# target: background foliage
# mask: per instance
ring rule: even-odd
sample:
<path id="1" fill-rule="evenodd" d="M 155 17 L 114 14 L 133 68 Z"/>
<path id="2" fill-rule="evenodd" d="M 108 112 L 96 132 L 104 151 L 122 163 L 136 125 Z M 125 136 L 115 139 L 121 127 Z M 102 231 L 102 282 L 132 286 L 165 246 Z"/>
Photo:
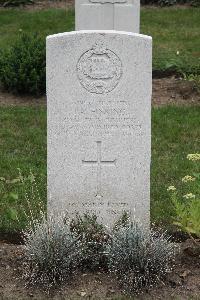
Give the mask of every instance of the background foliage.
<path id="1" fill-rule="evenodd" d="M 189 75 L 187 74 L 200 75 L 200 47 L 199 38 L 200 24 L 199 20 L 200 8 L 183 7 L 185 8 L 176 7 L 168 8 L 157 8 L 148 6 L 141 9 L 141 33 L 152 36 L 153 40 L 153 71 L 159 74 L 168 74 L 174 72 Z M 54 9 L 37 10 L 33 11 L 29 10 L 5 9 L 0 11 L 0 45 L 1 49 L 6 49 L 14 45 L 15 43 L 23 33 L 28 33 L 32 34 L 33 30 L 40 33 L 41 38 L 43 38 L 43 44 L 45 44 L 45 37 L 50 34 L 74 30 L 75 25 L 74 14 L 74 10 Z"/>
<path id="2" fill-rule="evenodd" d="M 146 5 L 152 5 L 165 6 L 169 6 L 177 4 L 183 4 L 187 3 L 190 5 L 199 5 L 199 0 L 142 0 L 141 3 L 141 4 Z M 5 6 L 3 7 L 15 6 L 19 6 L 26 5 L 34 3 L 37 3 L 37 1 L 33 0 L 0 0 L 0 5 Z M 46 2 L 44 0 L 42 1 Z M 53 3 L 53 0 L 52 1 Z"/>
<path id="3" fill-rule="evenodd" d="M 34 3 L 34 0 L 0 0 L 0 6 L 6 7 L 15 6 L 19 6 L 23 5 L 30 4 Z"/>
<path id="4" fill-rule="evenodd" d="M 198 6 L 200 5 L 200 1 L 198 0 L 141 0 L 141 4 L 146 5 L 157 5 L 162 7 L 163 6 L 170 6 L 178 4 L 183 5 L 181 4 L 186 4 L 194 6 Z"/>
<path id="5" fill-rule="evenodd" d="M 46 85 L 46 71 L 45 44 L 44 40 L 37 35 L 23 34 L 22 34 L 12 47 L 5 50 L 0 53 L 0 82 L 4 89 L 10 91 L 19 93 L 26 94 L 40 95 L 45 93 Z"/>
<path id="6" fill-rule="evenodd" d="M 32 210 L 39 212 L 39 205 L 40 201 L 46 207 L 46 140 L 46 110 L 43 108 L 35 107 L 0 107 L 0 158 L 0 178 L 0 231 L 19 231 L 27 225 L 27 220 L 24 214 L 24 210 L 27 210 L 27 205 L 29 201 Z M 18 181 L 19 177 L 19 167 L 21 170 L 22 175 L 25 180 L 23 184 Z M 30 169 L 36 183 L 36 189 L 33 184 L 30 176 Z M 17 195 L 6 200 L 10 193 Z M 13 213 L 10 213 L 10 208 Z"/>

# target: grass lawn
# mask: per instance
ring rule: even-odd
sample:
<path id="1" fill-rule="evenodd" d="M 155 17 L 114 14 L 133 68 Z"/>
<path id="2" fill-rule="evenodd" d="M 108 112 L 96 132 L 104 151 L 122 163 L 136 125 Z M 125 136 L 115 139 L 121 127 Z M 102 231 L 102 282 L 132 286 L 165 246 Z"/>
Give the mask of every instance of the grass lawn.
<path id="1" fill-rule="evenodd" d="M 29 211 L 28 202 L 29 200 L 31 209 L 38 210 L 40 200 L 37 195 L 37 191 L 34 184 L 28 178 L 31 170 L 36 176 L 36 181 L 38 190 L 43 203 L 46 205 L 46 109 L 36 108 L 28 108 L 12 107 L 6 108 L 0 107 L 0 158 L 0 229 L 14 230 L 23 227 L 26 222 L 24 211 Z M 20 169 L 24 177 L 25 183 L 23 184 L 15 182 L 19 175 L 18 167 Z M 10 182 L 5 182 L 4 178 Z M 20 221 L 16 220 L 19 216 Z"/>
<path id="2" fill-rule="evenodd" d="M 186 154 L 197 152 L 200 148 L 200 128 L 199 123 L 200 107 L 170 107 L 154 108 L 152 115 L 152 163 L 151 186 L 151 211 L 152 221 L 162 223 L 168 226 L 172 222 L 173 211 L 166 188 L 172 184 L 180 187 L 181 179 L 184 175 L 191 174 L 194 163 L 186 159 Z M 13 107 L 5 108 L 1 107 L 0 110 L 0 171 L 1 169 L 0 177 L 8 179 L 16 178 L 18 174 L 17 168 L 20 168 L 23 174 L 28 175 L 30 168 L 35 175 L 39 191 L 44 203 L 46 203 L 46 108 L 25 108 Z M 25 220 L 22 215 L 22 208 L 27 205 L 24 191 L 28 192 L 31 207 L 35 207 L 36 199 L 31 199 L 32 185 L 27 179 L 24 187 L 18 183 L 8 183 L 5 188 L 5 182 L 1 180 L 0 203 L 0 230 L 8 230 L 19 229 L 24 226 Z M 10 207 L 18 211 L 20 218 L 20 222 L 16 221 L 15 214 L 6 210 Z M 18 194 L 18 199 L 12 198 L 8 199 L 4 196 L 11 192 Z"/>
<path id="3" fill-rule="evenodd" d="M 193 184 L 183 184 L 181 180 L 185 175 L 194 175 L 192 174 L 197 168 L 197 164 L 186 159 L 188 153 L 199 153 L 200 145 L 200 107 L 169 107 L 158 108 L 154 108 L 152 112 L 152 157 L 151 180 L 151 220 L 168 225 L 172 223 L 173 209 L 170 203 L 169 194 L 166 190 L 169 185 L 173 185 L 184 194 L 191 192 L 197 195 L 200 193 L 197 183 Z"/>
<path id="4" fill-rule="evenodd" d="M 153 68 L 159 70 L 163 70 L 172 68 L 176 69 L 180 69 L 185 72 L 200 72 L 200 36 L 199 38 L 200 26 L 199 18 L 200 12 L 200 8 L 186 8 L 182 9 L 178 8 L 145 8 L 147 7 L 141 9 L 141 33 L 151 35 L 153 38 Z M 27 32 L 38 32 L 45 37 L 46 35 L 61 32 L 74 30 L 74 12 L 61 9 L 52 9 L 37 11 L 28 11 L 16 9 L 9 9 L 7 10 L 0 10 L 0 48 L 4 48 L 12 44 L 20 33 L 20 30 Z"/>

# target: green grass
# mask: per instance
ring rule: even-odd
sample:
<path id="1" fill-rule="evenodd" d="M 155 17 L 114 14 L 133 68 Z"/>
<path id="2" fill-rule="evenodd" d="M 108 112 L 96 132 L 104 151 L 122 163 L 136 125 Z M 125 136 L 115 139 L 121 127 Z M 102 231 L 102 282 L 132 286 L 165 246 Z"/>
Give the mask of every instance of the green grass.
<path id="1" fill-rule="evenodd" d="M 175 8 L 146 8 L 142 10 L 141 17 L 141 32 L 148 35 L 151 35 L 153 39 L 153 65 L 154 69 L 162 70 L 167 68 L 174 67 L 182 70 L 186 72 L 194 72 L 198 70 L 200 73 L 200 35 L 199 37 L 200 25 L 199 18 L 200 12 L 200 8 L 189 8 L 185 9 Z M 179 55 L 177 55 L 177 51 L 179 51 Z"/>
<path id="2" fill-rule="evenodd" d="M 192 192 L 195 194 L 199 193 L 197 184 L 194 186 L 195 190 L 190 191 L 189 188 L 183 186 L 181 179 L 186 175 L 190 175 L 194 171 L 195 163 L 186 159 L 187 154 L 199 152 L 200 148 L 200 121 L 200 107 L 168 107 L 153 109 L 152 122 L 152 158 L 151 181 L 151 213 L 152 221 L 167 224 L 172 224 L 173 209 L 169 200 L 169 194 L 166 190 L 169 185 L 174 185 L 179 189 L 186 192 Z"/>
<path id="3" fill-rule="evenodd" d="M 26 108 L 14 107 L 6 108 L 0 107 L 0 158 L 0 177 L 8 180 L 12 180 L 17 178 L 19 174 L 18 168 L 20 169 L 23 175 L 28 176 L 31 170 L 36 176 L 36 180 L 41 198 L 46 203 L 46 109 L 42 108 Z M 25 186 L 18 183 L 11 183 L 5 184 L 4 180 L 0 180 L 0 229 L 7 230 L 17 230 L 24 226 L 26 222 L 25 217 L 22 213 L 22 211 L 27 205 L 26 193 L 30 201 L 31 207 L 35 209 L 34 206 L 38 205 L 32 197 L 32 184 L 27 179 L 25 185 Z M 18 195 L 18 199 L 13 199 L 13 197 L 7 197 L 11 192 Z M 15 210 L 17 210 L 20 218 L 20 222 L 16 221 Z"/>
<path id="4" fill-rule="evenodd" d="M 62 9 L 52 9 L 37 11 L 27 11 L 16 9 L 0 10 L 0 47 L 6 47 L 12 45 L 12 44 L 20 34 L 21 30 L 24 32 L 36 32 L 45 37 L 50 34 L 53 34 L 61 32 L 70 31 L 74 30 L 74 11 L 66 11 Z"/>
<path id="5" fill-rule="evenodd" d="M 157 70 L 163 70 L 171 68 L 176 69 L 180 69 L 185 72 L 200 72 L 200 36 L 199 38 L 200 26 L 199 18 L 200 12 L 200 8 L 181 8 L 142 8 L 141 13 L 141 33 L 151 35 L 153 38 L 153 68 Z M 67 31 L 70 31 L 74 29 L 74 12 L 61 9 L 52 9 L 37 11 L 28 11 L 16 9 L 0 10 L 0 48 L 4 48 L 12 44 L 20 33 L 20 29 L 26 32 L 38 31 L 44 37 L 50 34 Z M 177 51 L 179 51 L 179 55 L 177 55 Z"/>
<path id="6" fill-rule="evenodd" d="M 0 166 L 2 176 L 15 176 L 18 168 L 22 168 L 27 171 L 31 168 L 38 173 L 44 173 L 46 169 L 46 113 L 45 109 L 41 108 L 26 108 L 14 107 L 6 108 L 0 107 L 0 151 L 1 155 Z"/>
<path id="7" fill-rule="evenodd" d="M 152 156 L 151 189 L 151 213 L 152 221 L 169 226 L 172 222 L 173 210 L 169 200 L 169 196 L 166 190 L 168 186 L 172 184 L 179 187 L 183 176 L 191 173 L 194 164 L 186 159 L 186 154 L 191 153 L 198 152 L 200 148 L 200 128 L 199 124 L 200 114 L 200 107 L 170 107 L 154 108 L 152 114 Z M 0 107 L 0 158 L 0 177 L 4 177 L 9 180 L 17 177 L 18 173 L 17 167 L 21 169 L 23 174 L 28 174 L 31 169 L 36 176 L 40 195 L 46 204 L 46 108 L 23 108 L 15 107 L 6 108 Z M 6 218 L 5 209 L 10 206 L 10 202 L 6 202 L 0 198 L 0 229 L 7 230 L 19 229 L 24 226 L 24 219 L 18 223 L 15 219 L 10 221 Z M 19 198 L 11 205 L 20 212 L 25 204 L 24 189 L 17 185 L 11 184 L 8 190 L 19 194 Z M 33 200 L 31 204 L 34 208 L 35 203 Z"/>

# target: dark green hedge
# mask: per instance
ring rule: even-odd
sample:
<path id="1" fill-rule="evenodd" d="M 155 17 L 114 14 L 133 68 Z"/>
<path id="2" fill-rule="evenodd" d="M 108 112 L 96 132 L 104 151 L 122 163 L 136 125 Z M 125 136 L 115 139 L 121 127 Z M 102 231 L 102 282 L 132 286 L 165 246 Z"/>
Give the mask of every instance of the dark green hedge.
<path id="1" fill-rule="evenodd" d="M 18 6 L 22 5 L 35 3 L 34 2 L 34 0 L 0 0 L 0 6 L 6 7 L 13 6 Z"/>
<path id="2" fill-rule="evenodd" d="M 5 90 L 17 93 L 26 94 L 39 95 L 45 93 L 46 85 L 46 59 L 45 40 L 37 35 L 22 34 L 21 36 L 14 45 L 14 46 L 6 50 L 0 51 L 0 84 Z"/>
<path id="3" fill-rule="evenodd" d="M 188 4 L 194 6 L 200 6 L 200 0 L 141 0 L 141 4 L 144 5 L 150 5 L 167 6 L 171 6 L 177 4 Z"/>

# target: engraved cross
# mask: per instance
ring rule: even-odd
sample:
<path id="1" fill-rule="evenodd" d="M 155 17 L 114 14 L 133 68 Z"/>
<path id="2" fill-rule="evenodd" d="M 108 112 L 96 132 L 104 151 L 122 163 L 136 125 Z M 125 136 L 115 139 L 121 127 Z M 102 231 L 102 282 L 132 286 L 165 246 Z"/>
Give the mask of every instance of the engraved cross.
<path id="1" fill-rule="evenodd" d="M 107 160 L 102 160 L 101 147 L 102 142 L 101 141 L 97 141 L 97 160 L 92 161 L 86 160 L 82 160 L 82 162 L 84 165 L 95 166 L 97 167 L 97 189 L 96 198 L 100 199 L 104 196 L 102 196 L 101 187 L 101 170 L 102 166 L 115 166 L 116 164 L 116 159 L 111 161 Z"/>

